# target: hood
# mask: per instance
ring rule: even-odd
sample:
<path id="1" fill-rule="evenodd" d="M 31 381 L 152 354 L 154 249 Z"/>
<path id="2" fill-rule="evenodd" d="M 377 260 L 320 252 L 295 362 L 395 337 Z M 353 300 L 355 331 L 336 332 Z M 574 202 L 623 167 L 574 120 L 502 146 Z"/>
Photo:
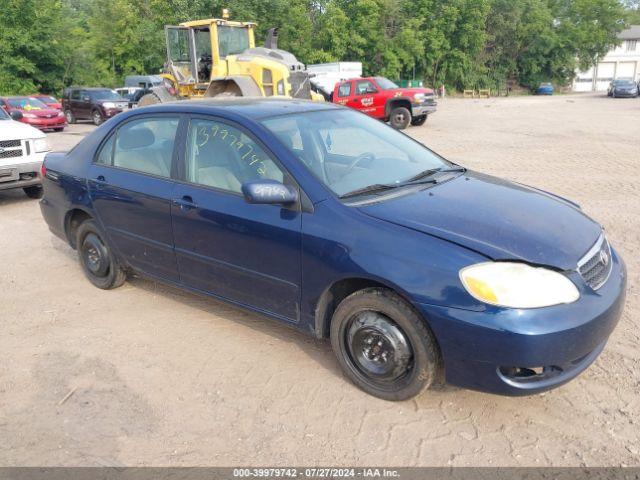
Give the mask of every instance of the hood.
<path id="1" fill-rule="evenodd" d="M 433 95 L 434 91 L 433 90 L 429 88 L 419 87 L 412 87 L 410 88 L 398 88 L 397 90 L 402 92 L 402 94 L 408 96 L 412 96 L 417 93 L 423 93 L 426 95 Z"/>
<path id="2" fill-rule="evenodd" d="M 45 108 L 41 109 L 31 109 L 27 110 L 23 109 L 15 109 L 20 111 L 24 114 L 28 113 L 38 116 L 36 117 L 51 118 L 59 115 L 60 110 L 52 108 Z"/>
<path id="3" fill-rule="evenodd" d="M 0 120 L 0 140 L 32 139 L 37 138 L 44 138 L 46 135 L 38 129 L 24 123 L 11 120 Z"/>
<path id="4" fill-rule="evenodd" d="M 367 215 L 450 241 L 483 254 L 494 260 L 520 260 L 534 264 L 551 266 L 563 270 L 576 269 L 578 260 L 593 246 L 601 232 L 601 227 L 572 204 L 559 198 L 538 190 L 479 173 L 469 172 L 452 180 L 421 191 L 378 203 L 359 207 L 361 211 Z"/>

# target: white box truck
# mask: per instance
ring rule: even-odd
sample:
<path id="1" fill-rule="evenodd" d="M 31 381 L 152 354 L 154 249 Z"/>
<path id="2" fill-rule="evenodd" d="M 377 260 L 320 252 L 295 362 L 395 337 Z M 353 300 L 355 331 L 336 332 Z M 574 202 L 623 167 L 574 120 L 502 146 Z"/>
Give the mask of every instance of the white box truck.
<path id="1" fill-rule="evenodd" d="M 319 64 L 307 65 L 307 70 L 311 75 L 311 83 L 326 97 L 332 93 L 336 83 L 353 78 L 357 78 L 362 76 L 362 62 L 334 62 Z"/>

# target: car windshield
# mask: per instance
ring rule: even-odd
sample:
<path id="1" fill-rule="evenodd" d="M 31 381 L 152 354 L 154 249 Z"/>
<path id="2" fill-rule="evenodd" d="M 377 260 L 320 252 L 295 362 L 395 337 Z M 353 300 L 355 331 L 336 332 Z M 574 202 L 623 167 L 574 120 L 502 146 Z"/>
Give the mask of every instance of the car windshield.
<path id="1" fill-rule="evenodd" d="M 399 88 L 398 85 L 388 79 L 384 77 L 374 77 L 376 82 L 381 89 L 386 90 L 394 89 Z"/>
<path id="2" fill-rule="evenodd" d="M 633 81 L 627 80 L 618 80 L 614 82 L 615 87 L 616 86 L 620 86 L 627 87 L 635 86 L 635 84 Z"/>
<path id="3" fill-rule="evenodd" d="M 317 111 L 285 115 L 262 120 L 263 125 L 276 135 L 289 150 L 322 182 L 338 196 L 352 196 L 357 191 L 381 185 L 391 188 L 435 171 L 452 168 L 452 164 L 409 137 L 387 126 L 381 122 L 358 112 L 347 110 L 328 109 Z"/>
<path id="4" fill-rule="evenodd" d="M 5 109 L 0 108 L 0 120 L 10 120 L 10 116 L 3 110 Z"/>
<path id="5" fill-rule="evenodd" d="M 10 106 L 18 109 L 27 111 L 32 110 L 39 110 L 49 108 L 42 102 L 34 98 L 26 97 L 18 97 L 14 98 L 11 98 L 7 100 Z"/>
<path id="6" fill-rule="evenodd" d="M 122 97 L 118 93 L 113 90 L 108 90 L 104 89 L 106 90 L 101 90 L 91 91 L 90 94 L 91 97 L 96 100 L 122 100 Z"/>
<path id="7" fill-rule="evenodd" d="M 58 103 L 58 100 L 53 97 L 49 96 L 45 96 L 47 97 L 39 97 L 38 99 L 44 103 L 47 104 L 51 104 Z"/>

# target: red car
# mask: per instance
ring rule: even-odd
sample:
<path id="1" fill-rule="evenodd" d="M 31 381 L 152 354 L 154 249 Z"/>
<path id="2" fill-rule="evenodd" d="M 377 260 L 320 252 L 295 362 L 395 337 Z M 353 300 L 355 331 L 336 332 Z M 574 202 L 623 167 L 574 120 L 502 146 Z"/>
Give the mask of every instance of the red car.
<path id="1" fill-rule="evenodd" d="M 62 110 L 62 105 L 61 101 L 52 96 L 43 94 L 36 94 L 31 96 L 31 98 L 35 98 L 39 100 L 49 107 L 49 108 L 53 108 L 58 110 Z"/>
<path id="2" fill-rule="evenodd" d="M 24 97 L 8 97 L 0 98 L 0 107 L 4 109 L 9 114 L 13 111 L 18 111 L 22 113 L 22 117 L 21 121 L 42 130 L 48 129 L 52 129 L 56 131 L 62 131 L 67 125 L 63 111 L 51 108 L 36 98 L 23 96 Z"/>
<path id="3" fill-rule="evenodd" d="M 424 124 L 427 119 L 428 115 L 436 111 L 437 105 L 433 90 L 426 88 L 402 88 L 386 78 L 382 77 L 368 77 L 351 79 L 337 83 L 332 94 L 332 102 L 351 107 L 378 119 L 388 121 L 395 129 L 404 129 L 410 124 L 418 126 Z"/>

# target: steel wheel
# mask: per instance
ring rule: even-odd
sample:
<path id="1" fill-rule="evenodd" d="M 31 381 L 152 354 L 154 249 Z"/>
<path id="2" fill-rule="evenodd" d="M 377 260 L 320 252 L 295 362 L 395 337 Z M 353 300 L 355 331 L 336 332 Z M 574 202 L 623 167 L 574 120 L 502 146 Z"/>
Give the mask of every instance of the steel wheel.
<path id="1" fill-rule="evenodd" d="M 356 314 L 349 320 L 344 341 L 351 361 L 358 372 L 369 380 L 383 388 L 391 385 L 410 371 L 413 365 L 413 355 L 409 340 L 398 326 L 387 317 L 376 311 L 364 311 Z"/>
<path id="2" fill-rule="evenodd" d="M 106 248 L 98 236 L 90 232 L 84 239 L 81 249 L 81 254 L 84 264 L 89 272 L 96 277 L 105 277 L 109 272 L 110 260 Z"/>

